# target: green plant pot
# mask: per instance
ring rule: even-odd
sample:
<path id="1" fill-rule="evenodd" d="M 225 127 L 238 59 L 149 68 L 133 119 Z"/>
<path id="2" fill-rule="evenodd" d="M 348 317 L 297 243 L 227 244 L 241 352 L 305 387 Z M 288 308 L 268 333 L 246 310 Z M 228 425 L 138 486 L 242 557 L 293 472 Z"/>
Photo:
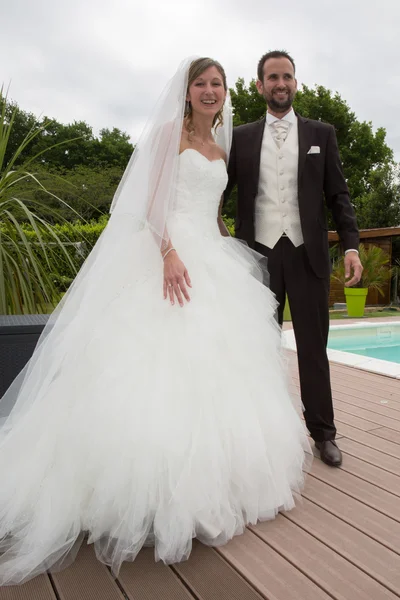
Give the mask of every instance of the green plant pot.
<path id="1" fill-rule="evenodd" d="M 368 294 L 368 288 L 346 288 L 345 286 L 344 291 L 346 299 L 347 309 L 347 313 L 349 317 L 364 317 L 364 312 L 367 294 Z"/>

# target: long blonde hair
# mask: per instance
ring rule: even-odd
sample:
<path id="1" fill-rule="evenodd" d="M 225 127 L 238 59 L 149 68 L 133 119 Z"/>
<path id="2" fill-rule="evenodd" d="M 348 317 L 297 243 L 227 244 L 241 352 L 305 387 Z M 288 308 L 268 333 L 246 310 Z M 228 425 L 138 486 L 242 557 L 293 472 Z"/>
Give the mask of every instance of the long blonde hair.
<path id="1" fill-rule="evenodd" d="M 216 67 L 222 78 L 225 91 L 227 91 L 227 83 L 225 71 L 220 63 L 210 58 L 204 57 L 206 58 L 199 58 L 192 62 L 189 68 L 187 93 L 191 85 L 204 71 L 211 67 Z M 186 102 L 184 117 L 186 126 L 189 136 L 193 136 L 195 129 L 193 123 L 192 107 L 190 102 Z M 215 116 L 213 120 L 213 127 L 217 128 L 223 125 L 223 107 L 222 107 Z"/>

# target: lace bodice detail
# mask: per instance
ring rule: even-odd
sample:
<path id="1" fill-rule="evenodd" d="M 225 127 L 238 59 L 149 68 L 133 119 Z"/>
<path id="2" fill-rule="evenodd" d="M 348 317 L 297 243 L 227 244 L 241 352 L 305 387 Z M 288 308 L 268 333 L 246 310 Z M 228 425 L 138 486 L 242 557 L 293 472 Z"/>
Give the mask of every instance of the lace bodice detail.
<path id="1" fill-rule="evenodd" d="M 182 152 L 179 158 L 179 169 L 174 206 L 169 218 L 170 226 L 183 220 L 188 221 L 198 229 L 206 230 L 210 233 L 214 231 L 218 231 L 217 220 L 219 204 L 228 179 L 225 162 L 221 159 L 211 161 L 194 149 L 187 149 Z"/>

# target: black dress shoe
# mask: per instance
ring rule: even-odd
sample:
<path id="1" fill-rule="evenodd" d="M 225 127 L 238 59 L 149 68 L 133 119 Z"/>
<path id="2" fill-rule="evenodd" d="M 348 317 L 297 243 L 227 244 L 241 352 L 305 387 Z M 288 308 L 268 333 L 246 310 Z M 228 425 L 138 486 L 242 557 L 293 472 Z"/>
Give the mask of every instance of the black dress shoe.
<path id="1" fill-rule="evenodd" d="M 335 441 L 331 440 L 320 442 L 315 442 L 315 446 L 320 452 L 321 460 L 325 463 L 330 466 L 339 467 L 342 463 L 342 454 Z"/>

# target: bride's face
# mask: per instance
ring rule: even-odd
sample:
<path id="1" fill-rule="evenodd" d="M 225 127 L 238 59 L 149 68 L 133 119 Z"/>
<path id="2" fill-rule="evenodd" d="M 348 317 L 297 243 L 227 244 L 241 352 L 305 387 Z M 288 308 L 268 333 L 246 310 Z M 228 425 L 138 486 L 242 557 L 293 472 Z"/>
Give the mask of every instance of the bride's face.
<path id="1" fill-rule="evenodd" d="M 226 93 L 222 76 L 216 67 L 212 66 L 207 69 L 198 77 L 191 84 L 188 91 L 187 98 L 191 103 L 193 113 L 198 113 L 202 115 L 208 115 L 215 116 L 222 107 L 225 101 Z"/>

